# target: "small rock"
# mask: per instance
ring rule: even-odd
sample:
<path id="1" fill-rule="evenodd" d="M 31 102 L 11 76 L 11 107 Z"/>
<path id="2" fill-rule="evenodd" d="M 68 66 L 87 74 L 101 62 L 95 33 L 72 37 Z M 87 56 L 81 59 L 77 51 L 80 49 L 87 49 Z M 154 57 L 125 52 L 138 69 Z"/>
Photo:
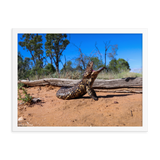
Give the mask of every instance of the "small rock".
<path id="1" fill-rule="evenodd" d="M 116 104 L 118 104 L 118 102 L 116 101 L 113 102 Z"/>
<path id="2" fill-rule="evenodd" d="M 18 104 L 21 105 L 25 103 L 23 102 L 21 103 Z"/>
<path id="3" fill-rule="evenodd" d="M 20 121 L 24 120 L 23 119 L 23 117 L 21 117 L 17 120 Z"/>
<path id="4" fill-rule="evenodd" d="M 40 98 L 33 98 L 32 101 L 33 102 L 35 103 L 41 101 Z"/>

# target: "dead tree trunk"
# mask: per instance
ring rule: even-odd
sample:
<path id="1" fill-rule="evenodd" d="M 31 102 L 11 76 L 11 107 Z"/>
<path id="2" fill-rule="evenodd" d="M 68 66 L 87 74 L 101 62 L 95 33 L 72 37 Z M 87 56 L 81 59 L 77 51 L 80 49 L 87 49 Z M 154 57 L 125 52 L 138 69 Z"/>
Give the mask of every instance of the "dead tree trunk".
<path id="1" fill-rule="evenodd" d="M 129 88 L 138 87 L 142 88 L 142 78 L 138 77 L 139 78 L 127 77 L 129 78 L 118 79 L 108 80 L 104 80 L 96 79 L 93 85 L 93 88 L 98 89 L 108 89 L 125 88 Z M 32 81 L 24 80 L 18 81 L 18 83 L 22 83 L 29 86 L 41 86 L 49 84 L 55 86 L 60 86 L 58 87 L 66 86 L 71 87 L 78 83 L 80 80 L 65 79 L 53 78 L 46 78 L 44 79 L 36 80 Z"/>

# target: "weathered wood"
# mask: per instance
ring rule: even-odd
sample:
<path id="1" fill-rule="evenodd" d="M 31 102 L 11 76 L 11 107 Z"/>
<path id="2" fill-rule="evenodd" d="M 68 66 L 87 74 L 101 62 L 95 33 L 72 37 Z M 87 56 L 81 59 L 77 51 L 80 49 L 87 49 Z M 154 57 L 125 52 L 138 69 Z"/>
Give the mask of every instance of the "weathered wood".
<path id="1" fill-rule="evenodd" d="M 96 80 L 94 83 L 93 87 L 96 88 L 101 89 L 99 88 L 103 89 L 120 88 L 128 88 L 132 87 L 130 88 L 137 86 L 142 86 L 142 78 L 138 77 L 140 78 L 135 78 L 130 77 L 122 79 L 104 80 Z"/>
<path id="2" fill-rule="evenodd" d="M 116 93 L 135 93 L 142 94 L 142 89 L 141 91 L 139 90 L 135 91 L 137 90 L 113 90 L 99 89 L 95 89 L 96 92 L 103 92 Z"/>
<path id="3" fill-rule="evenodd" d="M 122 88 L 132 88 L 138 86 L 142 86 L 142 78 L 138 77 L 138 78 L 129 77 L 127 78 L 120 79 L 104 80 L 96 79 L 93 85 L 93 88 L 101 89 Z M 17 82 L 20 83 L 24 83 L 25 85 L 32 86 L 41 86 L 49 84 L 55 86 L 60 86 L 58 87 L 66 86 L 70 87 L 74 85 L 80 81 L 80 80 L 65 79 L 53 78 L 44 78 L 46 79 L 34 80 L 35 81 L 23 80 Z"/>

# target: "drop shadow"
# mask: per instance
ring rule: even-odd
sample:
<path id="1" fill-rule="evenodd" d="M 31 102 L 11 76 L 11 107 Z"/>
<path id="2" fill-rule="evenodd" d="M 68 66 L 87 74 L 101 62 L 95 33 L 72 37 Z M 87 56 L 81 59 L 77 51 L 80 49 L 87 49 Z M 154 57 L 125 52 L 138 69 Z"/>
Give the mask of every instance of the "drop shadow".
<path id="1" fill-rule="evenodd" d="M 128 96 L 133 94 L 122 94 L 120 95 L 110 95 L 102 96 L 98 96 L 98 98 L 106 98 L 119 97 Z"/>
<path id="2" fill-rule="evenodd" d="M 120 97 L 132 95 L 133 94 L 122 94 L 120 95 L 113 95 L 99 96 L 96 97 L 100 98 L 107 98 Z M 79 97 L 74 99 L 91 99 L 91 97 L 87 96 L 83 97 Z"/>

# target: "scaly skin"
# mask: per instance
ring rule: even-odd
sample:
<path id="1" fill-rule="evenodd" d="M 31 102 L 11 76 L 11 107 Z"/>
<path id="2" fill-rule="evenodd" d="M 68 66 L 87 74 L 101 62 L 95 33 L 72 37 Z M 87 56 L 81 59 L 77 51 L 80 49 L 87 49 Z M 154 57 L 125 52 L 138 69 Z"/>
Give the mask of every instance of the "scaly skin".
<path id="1" fill-rule="evenodd" d="M 83 76 L 82 80 L 72 87 L 70 88 L 63 87 L 58 90 L 56 94 L 57 98 L 63 99 L 65 100 L 72 99 L 76 98 L 81 97 L 87 93 L 88 93 L 89 96 L 95 100 L 98 100 L 98 98 L 95 92 L 92 87 L 94 82 L 98 75 L 105 67 L 98 69 L 100 70 L 94 71 L 93 70 L 93 62 L 90 62 L 87 66 L 87 67 L 83 75 Z"/>

